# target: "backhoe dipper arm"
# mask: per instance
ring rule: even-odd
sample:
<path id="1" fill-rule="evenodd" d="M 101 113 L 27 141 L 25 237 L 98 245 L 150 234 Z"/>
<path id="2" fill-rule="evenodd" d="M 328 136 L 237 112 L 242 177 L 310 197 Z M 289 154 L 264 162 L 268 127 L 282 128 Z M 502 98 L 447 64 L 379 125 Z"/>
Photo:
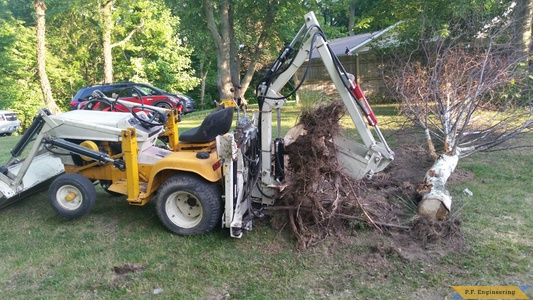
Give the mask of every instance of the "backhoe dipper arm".
<path id="1" fill-rule="evenodd" d="M 354 161 L 353 168 L 358 172 L 356 177 L 370 177 L 376 172 L 383 170 L 394 158 L 394 153 L 390 150 L 377 126 L 377 121 L 358 85 L 353 81 L 353 76 L 347 74 L 337 58 L 332 52 L 313 12 L 305 14 L 305 24 L 300 30 L 289 47 L 285 48 L 280 56 L 268 73 L 264 81 L 259 84 L 257 90 L 261 116 L 260 120 L 261 146 L 261 182 L 265 188 L 272 187 L 278 184 L 272 173 L 272 110 L 276 109 L 279 114 L 279 110 L 286 102 L 286 97 L 278 93 L 294 75 L 304 62 L 311 59 L 311 55 L 315 50 L 320 56 L 328 73 L 348 111 L 358 131 L 364 145 L 348 140 L 340 141 L 340 152 L 351 158 L 349 162 L 342 162 L 346 165 Z M 287 59 L 287 55 L 293 51 L 293 47 L 303 35 L 304 40 L 300 45 L 299 50 L 285 70 L 280 70 L 282 65 Z M 380 141 L 376 141 L 367 123 L 373 128 Z M 305 80 L 305 74 L 301 81 Z M 339 141 L 335 141 L 338 147 Z M 262 194 L 266 193 L 263 188 Z"/>

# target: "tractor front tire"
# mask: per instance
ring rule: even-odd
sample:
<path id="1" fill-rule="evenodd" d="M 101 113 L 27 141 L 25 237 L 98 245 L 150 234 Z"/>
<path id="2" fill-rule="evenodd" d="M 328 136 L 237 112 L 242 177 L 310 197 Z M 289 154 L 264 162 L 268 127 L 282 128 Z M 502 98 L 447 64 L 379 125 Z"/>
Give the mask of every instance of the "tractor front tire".
<path id="1" fill-rule="evenodd" d="M 89 212 L 93 207 L 96 201 L 96 190 L 92 182 L 84 176 L 80 174 L 63 174 L 53 181 L 49 189 L 49 202 L 53 209 L 60 215 L 69 218 L 78 218 L 83 216 Z"/>
<path id="2" fill-rule="evenodd" d="M 159 187 L 156 207 L 158 216 L 167 229 L 174 233 L 182 235 L 195 235 L 207 233 L 214 229 L 221 220 L 222 212 L 222 204 L 221 189 L 217 184 L 209 182 L 194 174 L 183 173 L 172 176 Z"/>

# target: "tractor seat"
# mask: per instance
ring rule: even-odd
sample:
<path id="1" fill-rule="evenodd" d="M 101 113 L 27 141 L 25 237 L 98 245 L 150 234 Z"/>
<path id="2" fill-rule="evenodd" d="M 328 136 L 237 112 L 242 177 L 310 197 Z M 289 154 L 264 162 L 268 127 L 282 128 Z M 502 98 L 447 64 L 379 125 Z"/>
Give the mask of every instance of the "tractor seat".
<path id="1" fill-rule="evenodd" d="M 203 121 L 200 126 L 190 129 L 180 134 L 179 139 L 180 142 L 193 143 L 207 143 L 215 139 L 217 135 L 222 135 L 228 132 L 232 126 L 234 109 L 233 107 L 229 107 L 224 109 L 213 112 L 207 116 Z"/>

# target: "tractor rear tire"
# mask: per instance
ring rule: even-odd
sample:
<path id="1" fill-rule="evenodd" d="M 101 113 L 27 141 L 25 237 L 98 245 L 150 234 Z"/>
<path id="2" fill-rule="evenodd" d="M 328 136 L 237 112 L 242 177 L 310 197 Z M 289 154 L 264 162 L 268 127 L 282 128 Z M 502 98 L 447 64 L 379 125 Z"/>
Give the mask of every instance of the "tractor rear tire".
<path id="1" fill-rule="evenodd" d="M 221 189 L 217 184 L 209 182 L 194 174 L 186 173 L 173 175 L 159 187 L 156 207 L 158 216 L 167 229 L 174 233 L 182 235 L 195 235 L 207 233 L 214 229 L 221 220 L 222 212 L 222 204 Z"/>
<path id="2" fill-rule="evenodd" d="M 96 190 L 92 182 L 84 176 L 80 174 L 63 174 L 53 181 L 49 189 L 49 202 L 53 209 L 60 215 L 69 218 L 78 218 L 83 216 L 89 212 L 93 207 L 96 201 Z"/>

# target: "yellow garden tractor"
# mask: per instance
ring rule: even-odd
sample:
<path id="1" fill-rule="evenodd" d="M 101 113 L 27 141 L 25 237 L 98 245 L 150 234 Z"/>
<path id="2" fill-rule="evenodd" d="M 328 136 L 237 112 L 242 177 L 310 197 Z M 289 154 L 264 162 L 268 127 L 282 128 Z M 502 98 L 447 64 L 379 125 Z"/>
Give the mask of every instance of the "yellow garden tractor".
<path id="1" fill-rule="evenodd" d="M 156 201 L 157 214 L 166 228 L 174 233 L 187 235 L 208 233 L 218 225 L 229 229 L 231 237 L 241 237 L 243 232 L 252 228 L 253 220 L 260 216 L 262 208 L 273 204 L 284 183 L 283 166 L 275 163 L 283 159 L 283 140 L 280 136 L 280 113 L 287 99 L 279 92 L 296 71 L 316 50 L 322 59 L 359 133 L 362 143 L 343 138 L 335 142 L 341 150 L 339 157 L 354 178 L 369 177 L 385 168 L 393 159 L 394 155 L 387 145 L 377 126 L 377 121 L 357 84 L 350 77 L 330 49 L 313 13 L 307 13 L 304 24 L 290 45 L 285 48 L 257 88 L 259 109 L 249 114 L 245 112 L 234 115 L 234 107 L 217 110 L 207 116 L 200 126 L 177 134 L 176 111 L 124 102 L 119 104 L 129 107 L 130 112 L 116 112 L 92 110 L 76 110 L 53 115 L 46 109 L 41 109 L 32 124 L 11 152 L 12 158 L 0 170 L 0 209 L 43 187 L 48 187 L 50 204 L 57 213 L 68 218 L 77 218 L 89 213 L 96 200 L 96 183 L 109 193 L 123 195 L 130 204 L 141 206 L 152 200 Z M 273 110 L 278 114 L 277 137 L 273 140 Z M 110 106 L 114 103 L 97 93 L 94 100 Z"/>

